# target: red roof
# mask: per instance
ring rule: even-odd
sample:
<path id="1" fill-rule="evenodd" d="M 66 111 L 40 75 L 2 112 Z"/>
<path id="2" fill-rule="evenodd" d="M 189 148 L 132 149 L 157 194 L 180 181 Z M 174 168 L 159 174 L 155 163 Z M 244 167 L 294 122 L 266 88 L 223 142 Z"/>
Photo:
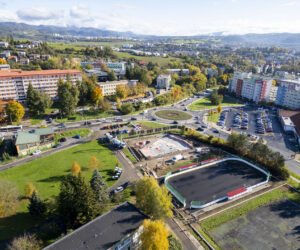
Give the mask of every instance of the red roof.
<path id="1" fill-rule="evenodd" d="M 81 74 L 83 73 L 81 71 L 75 70 L 62 70 L 58 69 L 52 70 L 48 70 L 30 71 L 23 71 L 18 69 L 14 69 L 10 71 L 0 71 L 0 77 L 12 77 L 17 76 L 21 77 L 25 76 L 44 75 L 62 74 L 66 74 L 70 73 L 70 74 L 74 73 L 82 75 Z"/>
<path id="2" fill-rule="evenodd" d="M 180 171 L 181 170 L 194 166 L 197 166 L 199 164 L 194 163 L 194 164 L 187 165 L 182 167 L 180 167 Z"/>
<path id="3" fill-rule="evenodd" d="M 243 187 L 241 188 L 240 188 L 236 190 L 232 191 L 228 193 L 227 194 L 228 197 L 232 197 L 236 195 L 244 192 L 248 190 L 244 187 Z"/>

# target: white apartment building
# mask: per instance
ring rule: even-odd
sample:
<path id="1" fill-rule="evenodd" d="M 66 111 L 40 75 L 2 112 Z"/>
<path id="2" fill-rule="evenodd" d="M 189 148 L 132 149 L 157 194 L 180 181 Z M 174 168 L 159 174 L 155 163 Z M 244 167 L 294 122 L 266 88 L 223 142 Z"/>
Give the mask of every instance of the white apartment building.
<path id="1" fill-rule="evenodd" d="M 278 88 L 278 86 L 276 86 L 272 85 L 270 91 L 269 95 L 267 100 L 273 102 L 275 102 L 277 94 Z"/>
<path id="2" fill-rule="evenodd" d="M 136 85 L 137 81 L 138 80 L 123 80 L 119 81 L 115 81 L 99 82 L 97 84 L 101 89 L 104 97 L 105 96 L 114 95 L 116 94 L 116 90 L 118 85 L 125 85 L 132 86 Z"/>
<path id="3" fill-rule="evenodd" d="M 275 104 L 293 109 L 299 109 L 300 107 L 300 81 L 292 80 L 282 80 L 278 88 Z"/>
<path id="4" fill-rule="evenodd" d="M 9 71 L 10 69 L 10 65 L 8 64 L 0 64 L 0 71 Z"/>
<path id="5" fill-rule="evenodd" d="M 30 71 L 14 70 L 4 71 L 0 71 L 0 99 L 11 100 L 15 100 L 21 102 L 25 102 L 29 83 L 31 82 L 34 88 L 39 91 L 44 92 L 50 95 L 50 97 L 55 98 L 57 95 L 57 83 L 59 79 L 67 80 L 67 77 L 70 76 L 70 80 L 72 84 L 76 84 L 77 80 L 82 80 L 82 73 L 77 70 L 61 70 L 56 70 Z"/>
<path id="6" fill-rule="evenodd" d="M 156 88 L 160 89 L 164 89 L 168 90 L 170 85 L 171 79 L 171 75 L 169 74 L 160 74 L 157 78 L 156 84 Z"/>
<path id="7" fill-rule="evenodd" d="M 250 73 L 244 73 L 236 72 L 233 77 L 230 81 L 229 87 L 229 91 L 235 93 L 237 97 L 241 97 L 246 98 L 255 102 L 258 102 L 262 100 L 269 100 L 270 98 L 270 94 L 273 83 L 271 78 L 263 78 L 259 76 L 253 75 Z"/>

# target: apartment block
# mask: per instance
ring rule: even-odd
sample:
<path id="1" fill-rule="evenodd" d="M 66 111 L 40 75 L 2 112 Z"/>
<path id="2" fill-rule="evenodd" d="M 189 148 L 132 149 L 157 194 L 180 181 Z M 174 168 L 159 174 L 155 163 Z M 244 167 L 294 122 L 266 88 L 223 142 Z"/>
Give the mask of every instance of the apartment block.
<path id="1" fill-rule="evenodd" d="M 32 71 L 24 71 L 17 69 L 16 70 L 12 69 L 7 71 L 0 71 L 0 99 L 6 99 L 15 100 L 21 102 L 25 102 L 29 83 L 31 82 L 34 88 L 39 91 L 44 92 L 48 94 L 54 99 L 57 95 L 57 83 L 59 79 L 67 80 L 68 74 L 70 77 L 71 83 L 75 85 L 78 80 L 82 80 L 82 73 L 77 70 L 54 70 Z"/>
<path id="2" fill-rule="evenodd" d="M 229 91 L 235 93 L 237 97 L 241 97 L 246 98 L 255 102 L 258 102 L 264 100 L 270 100 L 270 95 L 273 84 L 272 79 L 267 78 L 263 78 L 259 76 L 253 75 L 250 73 L 244 73 L 236 72 L 231 80 L 230 78 Z M 274 94 L 274 89 L 272 93 L 272 99 Z"/>
<path id="3" fill-rule="evenodd" d="M 293 109 L 299 109 L 300 107 L 300 81 L 292 80 L 282 80 L 278 88 L 275 104 Z"/>
<path id="4" fill-rule="evenodd" d="M 169 74 L 161 74 L 157 77 L 156 84 L 156 88 L 161 89 L 167 89 L 165 90 L 169 89 L 170 84 L 171 80 L 171 75 Z"/>
<path id="5" fill-rule="evenodd" d="M 103 96 L 114 95 L 116 94 L 116 90 L 118 85 L 123 85 L 134 86 L 137 82 L 137 80 L 122 80 L 120 81 L 116 81 L 98 82 L 97 85 L 101 88 L 103 95 Z"/>

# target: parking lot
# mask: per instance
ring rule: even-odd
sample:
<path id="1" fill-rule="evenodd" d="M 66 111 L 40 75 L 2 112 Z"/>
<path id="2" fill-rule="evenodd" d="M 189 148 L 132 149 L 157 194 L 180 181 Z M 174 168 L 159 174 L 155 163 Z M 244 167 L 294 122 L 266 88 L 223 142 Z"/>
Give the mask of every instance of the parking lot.
<path id="1" fill-rule="evenodd" d="M 228 110 L 226 117 L 224 129 L 234 131 L 239 133 L 243 133 L 257 136 L 263 138 L 267 143 L 270 148 L 281 152 L 288 160 L 291 156 L 291 151 L 295 152 L 299 149 L 294 139 L 293 135 L 286 134 L 283 130 L 275 111 L 269 109 L 259 110 L 257 106 L 246 106 L 242 108 L 232 108 Z M 248 113 L 248 119 L 247 128 L 243 129 L 240 127 L 233 127 L 234 123 L 235 117 L 237 113 Z M 258 114 L 262 114 L 261 117 L 262 117 L 261 122 L 264 127 L 264 134 L 259 133 L 257 124 Z M 272 132 L 266 132 L 267 122 L 263 122 L 263 117 L 267 117 L 272 125 Z M 243 116 L 241 116 L 241 124 L 243 119 Z"/>

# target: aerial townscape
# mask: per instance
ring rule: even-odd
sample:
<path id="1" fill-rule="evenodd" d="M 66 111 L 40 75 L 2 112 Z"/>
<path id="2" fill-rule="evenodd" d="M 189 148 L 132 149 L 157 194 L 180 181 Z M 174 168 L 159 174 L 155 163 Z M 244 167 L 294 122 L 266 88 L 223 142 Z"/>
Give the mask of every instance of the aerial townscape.
<path id="1" fill-rule="evenodd" d="M 300 249 L 300 22 L 298 1 L 270 0 L 163 1 L 97 1 L 93 0 L 63 1 L 0 1 L 0 250 L 97 250 L 217 250 L 221 249 L 274 250 Z"/>

